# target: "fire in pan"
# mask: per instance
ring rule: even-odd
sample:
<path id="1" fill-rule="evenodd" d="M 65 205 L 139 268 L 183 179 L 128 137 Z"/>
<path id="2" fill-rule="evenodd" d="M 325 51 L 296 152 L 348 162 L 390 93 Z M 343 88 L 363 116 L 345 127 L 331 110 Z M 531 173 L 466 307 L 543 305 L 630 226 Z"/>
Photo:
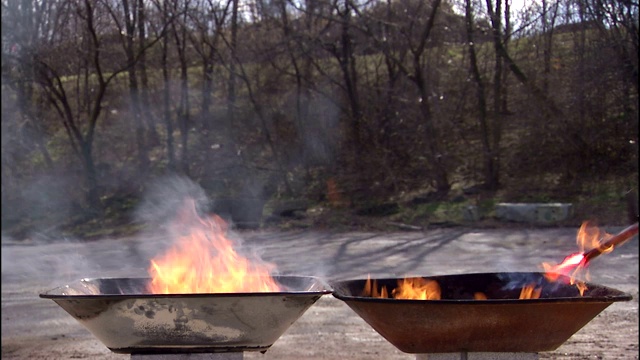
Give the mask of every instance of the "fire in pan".
<path id="1" fill-rule="evenodd" d="M 165 354 L 176 353 L 266 351 L 300 316 L 322 296 L 331 292 L 328 286 L 317 278 L 306 276 L 274 276 L 273 278 L 281 290 L 276 292 L 168 294 L 154 294 L 149 292 L 150 278 L 107 278 L 85 279 L 42 293 L 40 297 L 53 300 L 80 323 L 113 352 L 139 354 L 150 353 Z"/>
<path id="2" fill-rule="evenodd" d="M 601 254 L 609 252 L 638 233 L 638 222 L 614 235 L 607 234 L 585 222 L 578 233 L 577 241 L 582 250 L 567 257 L 558 265 L 542 264 L 546 272 L 518 272 L 484 273 L 422 277 L 388 278 L 337 281 L 332 283 L 333 295 L 344 302 L 380 334 L 400 350 L 407 353 L 488 352 L 538 352 L 555 350 L 602 311 L 615 302 L 632 300 L 631 296 L 618 290 L 578 280 L 575 276 L 586 271 L 589 262 Z"/>
<path id="3" fill-rule="evenodd" d="M 568 283 L 570 278 L 563 276 L 550 282 L 543 273 L 519 273 L 483 273 L 406 278 L 402 279 L 392 278 L 349 280 L 332 282 L 333 296 L 343 301 L 375 330 L 401 351 L 408 353 L 487 352 L 530 352 L 553 351 L 602 311 L 614 302 L 632 300 L 631 296 L 620 291 L 595 284 L 583 283 L 586 288 L 581 296 L 579 288 Z M 404 281 L 418 283 L 429 294 L 425 300 L 392 297 L 392 293 L 398 294 Z M 523 292 L 534 291 L 536 298 L 521 298 Z M 438 299 L 428 299 L 434 295 Z"/>
<path id="4" fill-rule="evenodd" d="M 315 277 L 273 275 L 275 266 L 261 261 L 259 257 L 241 253 L 236 248 L 237 242 L 229 235 L 227 223 L 215 214 L 203 217 L 197 212 L 193 199 L 188 199 L 178 213 L 177 219 L 167 225 L 171 234 L 175 239 L 175 244 L 165 252 L 151 260 L 147 278 L 107 278 L 85 279 L 40 294 L 41 298 L 51 299 L 82 324 L 113 352 L 138 354 L 149 353 L 164 354 L 179 353 L 265 351 L 312 305 L 323 295 L 332 292 L 327 285 Z"/>

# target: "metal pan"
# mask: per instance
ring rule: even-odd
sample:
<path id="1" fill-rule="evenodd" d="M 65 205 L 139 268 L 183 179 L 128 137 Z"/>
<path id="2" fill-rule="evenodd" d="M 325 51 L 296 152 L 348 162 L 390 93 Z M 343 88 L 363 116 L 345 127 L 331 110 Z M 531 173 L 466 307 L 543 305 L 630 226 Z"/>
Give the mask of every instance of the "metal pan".
<path id="1" fill-rule="evenodd" d="M 150 278 L 107 278 L 85 279 L 40 294 L 41 298 L 51 299 L 82 324 L 111 351 L 118 353 L 143 354 L 199 353 L 257 351 L 265 351 L 312 305 L 323 295 L 331 293 L 330 287 L 317 278 L 304 276 L 273 276 L 285 290 L 281 292 L 259 293 L 173 294 L 164 295 L 150 294 L 146 288 Z"/>
<path id="2" fill-rule="evenodd" d="M 614 302 L 632 300 L 631 296 L 620 291 L 602 286 L 588 283 L 584 296 L 580 296 L 576 287 L 565 282 L 569 278 L 563 277 L 559 281 L 551 283 L 546 280 L 543 273 L 477 273 L 471 274 L 424 277 L 438 282 L 442 292 L 441 300 L 408 300 L 388 298 L 374 298 L 362 295 L 366 280 L 349 280 L 332 282 L 333 296 L 343 301 L 383 337 L 400 350 L 407 353 L 487 352 L 538 352 L 555 350 L 602 311 Z M 539 299 L 518 299 L 522 286 L 533 283 L 543 290 Z M 398 278 L 375 279 L 379 287 L 386 286 L 389 292 L 396 287 Z M 483 292 L 488 300 L 474 300 L 475 292 Z"/>

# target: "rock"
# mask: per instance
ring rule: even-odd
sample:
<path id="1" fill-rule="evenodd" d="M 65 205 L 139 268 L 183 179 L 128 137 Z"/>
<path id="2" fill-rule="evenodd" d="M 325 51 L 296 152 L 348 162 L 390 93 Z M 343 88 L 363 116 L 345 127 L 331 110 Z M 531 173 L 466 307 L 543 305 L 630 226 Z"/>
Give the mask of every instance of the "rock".
<path id="1" fill-rule="evenodd" d="M 496 205 L 495 212 L 497 218 L 504 221 L 525 222 L 544 224 L 549 224 L 559 222 L 568 219 L 571 214 L 572 204 L 568 203 L 500 203 Z"/>

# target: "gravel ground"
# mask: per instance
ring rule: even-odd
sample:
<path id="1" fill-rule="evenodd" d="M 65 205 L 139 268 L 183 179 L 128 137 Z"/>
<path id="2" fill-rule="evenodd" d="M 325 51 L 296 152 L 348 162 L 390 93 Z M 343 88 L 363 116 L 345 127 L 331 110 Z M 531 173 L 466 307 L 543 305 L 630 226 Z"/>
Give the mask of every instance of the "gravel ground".
<path id="1" fill-rule="evenodd" d="M 558 262 L 565 256 L 576 251 L 575 238 L 577 228 L 536 228 L 477 230 L 462 227 L 414 232 L 377 233 L 361 232 L 334 233 L 315 231 L 256 231 L 236 233 L 242 244 L 261 251 L 264 260 L 275 263 L 282 274 L 297 274 L 318 276 L 326 280 L 389 276 L 459 274 L 476 272 L 539 271 L 541 262 Z M 30 241 L 15 242 L 4 238 L 2 242 L 2 359 L 131 359 L 130 355 L 112 353 L 79 323 L 50 300 L 38 298 L 39 293 L 84 277 L 128 277 L 145 276 L 149 260 L 158 252 L 170 245 L 170 241 L 159 237 L 146 236 L 141 238 L 109 239 L 89 242 L 71 241 L 44 242 Z M 555 351 L 539 353 L 539 359 L 638 359 L 638 241 L 637 236 L 609 254 L 603 255 L 593 261 L 590 268 L 591 282 L 624 291 L 633 296 L 631 301 L 614 303 L 602 312 Z M 319 300 L 279 338 L 266 353 L 245 352 L 244 359 L 415 359 L 415 355 L 402 353 L 384 339 L 341 301 L 327 294 Z M 612 233 L 619 231 L 620 227 L 604 229 Z"/>

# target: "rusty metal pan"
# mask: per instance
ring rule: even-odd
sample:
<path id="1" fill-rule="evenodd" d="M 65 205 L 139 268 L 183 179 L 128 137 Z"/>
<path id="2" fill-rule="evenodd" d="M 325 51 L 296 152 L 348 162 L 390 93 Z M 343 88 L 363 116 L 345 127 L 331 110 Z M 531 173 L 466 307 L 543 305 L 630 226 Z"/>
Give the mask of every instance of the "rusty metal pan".
<path id="1" fill-rule="evenodd" d="M 484 273 L 423 277 L 438 281 L 442 291 L 441 300 L 408 300 L 389 298 L 374 298 L 362 295 L 366 279 L 331 282 L 333 296 L 343 301 L 375 330 L 398 349 L 407 353 L 491 352 L 539 352 L 555 350 L 602 311 L 614 302 L 632 300 L 631 296 L 618 290 L 599 285 L 586 283 L 587 289 L 582 297 L 574 285 L 570 285 L 566 276 L 555 282 L 546 281 L 543 273 Z M 532 283 L 542 291 L 539 299 L 518 299 L 521 288 Z M 398 278 L 375 279 L 379 288 L 385 285 L 390 293 L 396 286 Z M 475 300 L 473 295 L 479 291 L 487 296 L 487 300 Z"/>
<path id="2" fill-rule="evenodd" d="M 149 278 L 104 278 L 84 279 L 40 294 L 40 298 L 51 299 L 77 320 L 109 349 L 117 353 L 142 354 L 201 353 L 253 351 L 265 351 L 311 306 L 322 296 L 331 293 L 330 287 L 319 279 L 307 276 L 273 276 L 284 290 L 280 292 L 257 293 L 173 294 L 162 295 L 149 293 L 147 289 Z"/>

